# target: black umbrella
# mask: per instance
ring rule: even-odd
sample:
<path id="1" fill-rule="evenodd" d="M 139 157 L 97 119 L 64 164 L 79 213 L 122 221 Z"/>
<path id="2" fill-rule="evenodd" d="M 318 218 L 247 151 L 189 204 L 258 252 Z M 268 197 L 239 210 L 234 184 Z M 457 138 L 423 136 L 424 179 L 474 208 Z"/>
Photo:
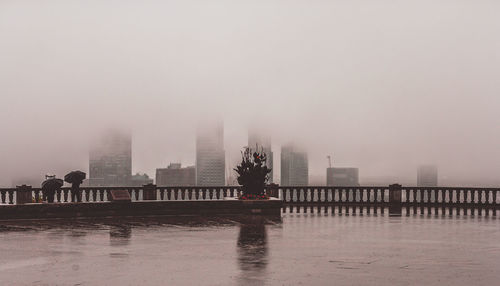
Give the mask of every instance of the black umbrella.
<path id="1" fill-rule="evenodd" d="M 42 183 L 42 189 L 45 190 L 54 190 L 58 189 L 63 186 L 64 183 L 62 179 L 58 179 L 54 177 L 55 178 L 51 178 L 47 179 L 43 182 Z"/>
<path id="2" fill-rule="evenodd" d="M 86 177 L 86 173 L 78 170 L 77 171 L 73 171 L 69 173 L 64 176 L 64 181 L 65 181 L 72 184 L 77 183 L 77 184 L 81 184 Z"/>

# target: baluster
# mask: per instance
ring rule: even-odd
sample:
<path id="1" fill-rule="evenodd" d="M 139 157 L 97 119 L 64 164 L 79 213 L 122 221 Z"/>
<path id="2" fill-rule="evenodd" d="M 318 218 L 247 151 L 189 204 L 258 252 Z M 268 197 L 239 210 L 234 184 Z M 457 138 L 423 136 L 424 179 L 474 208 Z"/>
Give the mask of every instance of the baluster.
<path id="1" fill-rule="evenodd" d="M 134 194 L 135 192 L 135 200 L 138 201 L 139 199 L 140 189 L 135 189 L 134 192 L 135 190 Z"/>
<path id="2" fill-rule="evenodd" d="M 477 202 L 475 201 L 476 195 L 476 191 L 475 189 L 471 189 L 471 203 L 475 204 Z"/>
<path id="3" fill-rule="evenodd" d="M 6 192 L 5 190 L 1 190 L 1 200 L 4 205 L 6 202 Z"/>
<path id="4" fill-rule="evenodd" d="M 478 203 L 481 204 L 482 204 L 483 190 L 478 190 Z"/>
<path id="5" fill-rule="evenodd" d="M 187 193 L 188 200 L 192 200 L 193 196 L 193 188 L 188 188 L 186 189 Z"/>
<path id="6" fill-rule="evenodd" d="M 64 202 L 68 202 L 68 191 L 69 190 L 66 189 L 62 190 L 63 194 L 63 196 Z"/>
<path id="7" fill-rule="evenodd" d="M 15 190 L 11 189 L 9 191 L 8 189 L 8 194 L 9 204 L 14 204 L 14 191 Z"/>
<path id="8" fill-rule="evenodd" d="M 40 190 L 38 189 L 34 189 L 36 190 L 33 190 L 35 194 L 35 201 L 37 204 L 40 200 Z"/>
<path id="9" fill-rule="evenodd" d="M 484 192 L 486 193 L 485 202 L 486 204 L 490 204 L 490 191 L 489 189 Z"/>
<path id="10" fill-rule="evenodd" d="M 164 199 L 164 194 L 165 190 L 162 188 L 161 187 L 159 191 L 160 193 L 160 200 L 163 201 Z"/>
<path id="11" fill-rule="evenodd" d="M 92 189 L 92 200 L 93 202 L 97 201 L 97 191 L 96 189 Z"/>
<path id="12" fill-rule="evenodd" d="M 99 192 L 99 198 L 102 203 L 104 201 L 104 197 L 105 191 L 104 189 L 100 189 Z"/>
<path id="13" fill-rule="evenodd" d="M 59 188 L 56 192 L 56 198 L 57 202 L 59 202 L 60 204 L 61 200 L 61 191 Z"/>
<path id="14" fill-rule="evenodd" d="M 466 189 L 464 191 L 464 203 L 469 203 L 468 195 L 469 191 L 470 190 Z"/>

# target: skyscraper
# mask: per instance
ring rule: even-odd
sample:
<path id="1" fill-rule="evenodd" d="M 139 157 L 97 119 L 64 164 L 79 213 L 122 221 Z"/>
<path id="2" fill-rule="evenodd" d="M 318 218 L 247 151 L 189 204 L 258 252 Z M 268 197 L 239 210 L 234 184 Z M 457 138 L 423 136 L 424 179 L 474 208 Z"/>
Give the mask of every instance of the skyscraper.
<path id="1" fill-rule="evenodd" d="M 437 187 L 438 185 L 438 170 L 436 166 L 430 165 L 422 165 L 424 166 L 419 166 L 417 170 L 417 186 L 420 187 Z"/>
<path id="2" fill-rule="evenodd" d="M 286 145 L 281 147 L 281 185 L 286 186 L 304 186 L 308 185 L 308 161 L 307 152 L 299 151 L 294 145 Z"/>
<path id="3" fill-rule="evenodd" d="M 198 125 L 196 141 L 196 184 L 199 186 L 225 186 L 225 153 L 223 144 L 224 134 L 223 122 L 211 123 L 209 122 Z"/>
<path id="4" fill-rule="evenodd" d="M 91 147 L 89 158 L 89 182 L 90 186 L 125 186 L 131 184 L 132 166 L 132 139 L 130 133 L 112 130 L 102 136 L 99 141 Z"/>
<path id="5" fill-rule="evenodd" d="M 271 138 L 268 136 L 266 136 L 254 129 L 250 129 L 248 135 L 248 147 L 255 151 L 256 148 L 258 145 L 259 151 L 261 147 L 267 156 L 267 160 L 266 164 L 268 168 L 271 168 L 271 172 L 269 175 L 269 179 L 268 183 L 273 183 L 273 172 L 274 174 L 273 165 L 273 153 L 271 147 Z"/>

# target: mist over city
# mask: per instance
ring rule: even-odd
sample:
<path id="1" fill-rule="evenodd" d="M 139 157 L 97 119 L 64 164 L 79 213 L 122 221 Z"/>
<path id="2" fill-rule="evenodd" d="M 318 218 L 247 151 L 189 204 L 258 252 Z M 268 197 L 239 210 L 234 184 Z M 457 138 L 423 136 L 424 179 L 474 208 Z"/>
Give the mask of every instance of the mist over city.
<path id="1" fill-rule="evenodd" d="M 275 160 L 278 164 L 280 146 L 287 142 L 299 142 L 308 152 L 310 181 L 317 184 L 324 182 L 328 165 L 326 156 L 331 155 L 334 166 L 359 168 L 361 183 L 390 183 L 415 184 L 417 166 L 424 164 L 438 165 L 440 182 L 451 185 L 491 185 L 500 183 L 500 138 L 498 108 L 500 104 L 498 78 L 500 74 L 499 39 L 498 1 L 419 1 L 400 3 L 393 1 L 348 1 L 319 2 L 289 1 L 284 5 L 279 1 L 254 2 L 232 1 L 166 1 L 124 2 L 117 6 L 113 1 L 2 1 L 0 12 L 0 124 L 2 130 L 0 184 L 8 187 L 21 175 L 28 177 L 52 173 L 61 174 L 72 168 L 88 169 L 89 140 L 105 130 L 116 128 L 131 130 L 133 138 L 133 171 L 154 175 L 154 170 L 174 162 L 194 166 L 196 123 L 208 119 L 221 119 L 224 123 L 224 146 L 228 166 L 238 163 L 241 149 L 247 144 L 248 128 L 255 126 L 271 134 Z M 273 175 L 279 182 L 279 171 Z"/>

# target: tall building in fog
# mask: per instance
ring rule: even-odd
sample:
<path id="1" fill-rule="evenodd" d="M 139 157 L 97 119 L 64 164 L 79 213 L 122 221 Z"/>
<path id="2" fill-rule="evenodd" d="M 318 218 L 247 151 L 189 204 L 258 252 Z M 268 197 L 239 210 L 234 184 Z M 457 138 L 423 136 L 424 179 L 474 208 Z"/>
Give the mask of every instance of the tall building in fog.
<path id="1" fill-rule="evenodd" d="M 419 166 L 417 170 L 417 186 L 420 187 L 437 187 L 438 185 L 438 171 L 437 166 L 431 165 L 422 165 L 424 166 Z"/>
<path id="2" fill-rule="evenodd" d="M 225 153 L 223 144 L 224 134 L 224 129 L 222 121 L 215 123 L 204 123 L 198 126 L 196 141 L 196 184 L 200 186 L 225 186 Z"/>
<path id="3" fill-rule="evenodd" d="M 113 130 L 102 135 L 98 141 L 91 147 L 89 157 L 89 184 L 92 186 L 125 186 L 131 184 L 132 168 L 132 139 L 130 133 Z"/>
<path id="4" fill-rule="evenodd" d="M 273 153 L 271 147 L 271 138 L 268 136 L 264 135 L 257 130 L 253 129 L 250 129 L 248 135 L 248 147 L 255 151 L 257 145 L 259 149 L 262 148 L 264 152 L 267 156 L 267 160 L 266 164 L 269 169 L 270 167 L 272 171 L 269 175 L 269 179 L 268 183 L 273 183 L 273 172 L 274 174 L 273 165 Z"/>
<path id="5" fill-rule="evenodd" d="M 286 145 L 281 147 L 281 185 L 286 186 L 304 186 L 308 185 L 308 160 L 307 153 L 303 151 L 298 150 L 295 146 L 291 145 Z"/>
<path id="6" fill-rule="evenodd" d="M 180 163 L 172 163 L 166 168 L 162 168 L 156 169 L 156 185 L 161 186 L 194 186 L 196 183 L 196 171 L 194 166 L 190 166 L 188 167 L 182 168 Z"/>
<path id="7" fill-rule="evenodd" d="M 359 168 L 335 168 L 331 167 L 327 169 L 327 186 L 359 186 Z"/>

